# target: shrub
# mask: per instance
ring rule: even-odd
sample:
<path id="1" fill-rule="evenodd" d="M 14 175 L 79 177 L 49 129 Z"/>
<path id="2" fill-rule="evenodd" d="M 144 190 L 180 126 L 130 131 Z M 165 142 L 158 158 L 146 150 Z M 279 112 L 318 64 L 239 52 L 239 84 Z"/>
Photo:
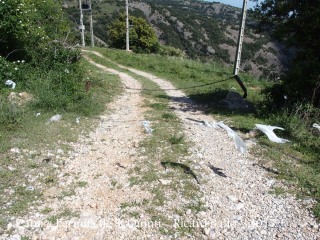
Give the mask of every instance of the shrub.
<path id="1" fill-rule="evenodd" d="M 8 129 L 9 128 L 10 129 L 14 127 L 22 121 L 22 120 L 24 109 L 20 108 L 15 104 L 11 104 L 5 97 L 0 97 L 0 124 L 6 125 Z"/>
<path id="2" fill-rule="evenodd" d="M 186 57 L 186 56 L 185 52 L 180 49 L 172 47 L 173 46 L 160 45 L 159 53 L 160 55 L 169 56 L 182 57 Z"/>

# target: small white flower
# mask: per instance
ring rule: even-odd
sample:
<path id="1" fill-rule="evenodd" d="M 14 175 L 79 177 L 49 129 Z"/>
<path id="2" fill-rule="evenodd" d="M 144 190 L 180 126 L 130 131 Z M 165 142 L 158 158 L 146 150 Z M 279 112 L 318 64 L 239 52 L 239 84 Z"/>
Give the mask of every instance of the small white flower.
<path id="1" fill-rule="evenodd" d="M 17 66 L 16 68 L 15 66 L 14 70 L 18 70 Z"/>

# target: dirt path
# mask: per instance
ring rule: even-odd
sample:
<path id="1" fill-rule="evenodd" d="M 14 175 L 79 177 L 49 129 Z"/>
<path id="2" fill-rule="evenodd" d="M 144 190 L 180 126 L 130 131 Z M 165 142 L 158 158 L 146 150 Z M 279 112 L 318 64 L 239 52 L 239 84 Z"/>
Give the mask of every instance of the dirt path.
<path id="1" fill-rule="evenodd" d="M 130 186 L 129 181 L 129 171 L 135 166 L 135 162 L 139 159 L 138 151 L 139 143 L 146 135 L 143 130 L 141 123 L 144 114 L 143 103 L 143 98 L 137 90 L 141 88 L 140 83 L 127 74 L 103 66 L 94 62 L 87 57 L 88 61 L 107 72 L 119 75 L 123 84 L 128 88 L 108 107 L 112 111 L 101 116 L 99 126 L 87 136 L 82 136 L 79 142 L 75 144 L 73 156 L 67 162 L 59 177 L 59 188 L 49 189 L 46 193 L 46 203 L 41 209 L 51 208 L 55 214 L 62 213 L 55 223 L 48 222 L 45 215 L 38 213 L 24 220 L 24 227 L 27 220 L 39 226 L 17 228 L 19 234 L 29 236 L 33 239 L 168 239 L 168 235 L 161 237 L 158 228 L 147 228 L 140 225 L 151 220 L 149 215 L 140 216 L 138 225 L 135 219 L 123 215 L 121 211 L 121 204 L 131 202 L 139 203 L 146 199 L 152 199 L 152 193 L 142 190 L 138 185 Z M 198 212 L 195 218 L 202 224 L 203 239 L 320 239 L 319 226 L 314 219 L 302 204 L 290 195 L 278 196 L 269 193 L 273 186 L 278 184 L 275 180 L 269 177 L 266 171 L 255 165 L 258 161 L 249 154 L 244 155 L 237 152 L 232 141 L 222 129 L 205 126 L 202 121 L 215 122 L 211 117 L 198 110 L 196 105 L 181 91 L 167 90 L 167 95 L 171 97 L 171 106 L 182 122 L 185 134 L 189 141 L 193 144 L 190 150 L 192 154 L 191 159 L 200 180 L 200 188 L 203 194 L 206 209 Z M 119 65 L 121 67 L 149 79 L 157 84 L 163 89 L 175 89 L 172 84 L 149 73 Z M 78 186 L 74 194 L 66 195 L 61 198 L 56 198 L 70 187 L 72 182 L 76 182 Z M 68 209 L 68 217 L 63 209 Z M 76 212 L 78 216 L 72 216 L 72 212 Z M 98 52 L 94 54 L 103 57 Z"/>
<path id="2" fill-rule="evenodd" d="M 143 191 L 136 186 L 130 186 L 127 172 L 133 167 L 137 157 L 137 148 L 140 140 L 146 136 L 141 123 L 143 119 L 143 99 L 137 91 L 133 92 L 127 89 L 107 108 L 111 111 L 100 117 L 100 125 L 87 136 L 82 136 L 78 143 L 74 144 L 73 156 L 67 160 L 64 168 L 59 176 L 59 187 L 50 189 L 44 193 L 47 202 L 39 209 L 52 209 L 52 215 L 58 216 L 56 222 L 48 222 L 44 215 L 39 213 L 27 219 L 17 220 L 22 223 L 18 234 L 30 236 L 34 239 L 113 239 L 123 239 L 135 237 L 138 228 L 133 219 L 121 217 L 121 204 L 131 202 L 139 202 L 150 197 L 150 193 Z M 140 83 L 128 75 L 95 63 L 88 59 L 88 61 L 107 72 L 119 75 L 122 83 L 131 88 L 140 89 Z M 79 185 L 72 194 L 59 198 L 63 193 L 68 191 L 73 181 Z M 138 236 L 145 235 L 144 230 L 139 230 Z M 73 211 L 77 215 L 72 217 Z"/>
<path id="3" fill-rule="evenodd" d="M 213 118 L 197 110 L 197 106 L 180 90 L 171 91 L 175 87 L 167 81 L 145 72 L 120 65 L 118 66 L 149 79 L 157 84 L 166 91 L 167 95 L 171 97 L 171 107 L 175 109 L 175 113 L 182 119 L 186 136 L 194 143 L 192 160 L 206 171 L 202 177 L 205 183 L 201 188 L 205 196 L 207 211 L 199 214 L 198 220 L 212 224 L 204 229 L 205 235 L 210 238 L 227 239 L 320 239 L 319 225 L 310 213 L 303 205 L 308 205 L 308 201 L 298 201 L 292 195 L 278 196 L 269 193 L 273 187 L 278 185 L 277 181 L 268 176 L 267 172 L 257 165 L 258 161 L 249 154 L 244 155 L 237 152 L 233 142 L 222 129 L 206 127 L 201 121 L 216 122 Z"/>

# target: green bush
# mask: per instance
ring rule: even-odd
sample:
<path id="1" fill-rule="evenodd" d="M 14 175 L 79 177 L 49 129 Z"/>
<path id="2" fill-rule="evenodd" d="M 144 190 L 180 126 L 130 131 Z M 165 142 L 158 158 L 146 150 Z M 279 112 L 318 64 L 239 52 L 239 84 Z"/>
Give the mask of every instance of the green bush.
<path id="1" fill-rule="evenodd" d="M 159 53 L 160 55 L 169 56 L 182 57 L 186 57 L 186 56 L 185 52 L 180 49 L 176 48 L 175 48 L 171 46 L 160 45 Z"/>
<path id="2" fill-rule="evenodd" d="M 316 121 L 319 116 L 319 111 L 315 109 L 315 108 L 308 104 L 297 103 L 292 106 L 288 107 L 284 107 L 281 111 L 271 115 L 270 121 L 283 127 L 291 138 L 302 139 L 308 138 L 308 136 L 311 136 L 310 132 L 310 128 L 312 124 Z"/>
<path id="3" fill-rule="evenodd" d="M 55 69 L 45 70 L 38 68 L 34 68 L 32 72 L 29 72 L 28 78 L 25 83 L 26 87 L 35 97 L 35 101 L 34 106 L 38 108 L 49 110 L 74 110 L 73 106 L 79 101 L 85 98 L 84 88 L 83 73 L 78 65 L 80 64 L 67 64 L 64 66 L 56 64 Z"/>
<path id="4" fill-rule="evenodd" d="M 0 124 L 6 125 L 7 127 L 11 129 L 12 128 L 19 124 L 22 120 L 24 111 L 25 110 L 19 107 L 15 104 L 10 103 L 5 97 L 0 97 Z"/>

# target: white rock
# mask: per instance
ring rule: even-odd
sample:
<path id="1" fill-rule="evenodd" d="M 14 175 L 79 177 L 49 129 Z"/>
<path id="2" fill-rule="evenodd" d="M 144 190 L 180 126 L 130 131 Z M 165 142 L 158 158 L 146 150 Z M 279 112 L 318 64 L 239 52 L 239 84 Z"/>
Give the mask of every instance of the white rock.
<path id="1" fill-rule="evenodd" d="M 270 187 L 274 185 L 276 181 L 273 179 L 269 180 L 266 182 L 266 184 L 269 188 Z"/>
<path id="2" fill-rule="evenodd" d="M 233 202 L 237 202 L 238 200 L 235 196 L 231 195 L 227 196 L 227 198 Z"/>
<path id="3" fill-rule="evenodd" d="M 236 210 L 240 210 L 240 209 L 244 208 L 245 204 L 244 206 L 244 203 L 240 203 L 236 204 L 235 208 Z"/>
<path id="4" fill-rule="evenodd" d="M 12 223 L 8 223 L 7 226 L 7 230 L 9 230 L 13 228 L 13 224 Z"/>
<path id="5" fill-rule="evenodd" d="M 159 179 L 160 183 L 164 185 L 169 185 L 172 181 L 173 180 L 165 179 Z"/>
<path id="6" fill-rule="evenodd" d="M 11 236 L 7 239 L 10 240 L 21 240 L 21 236 L 18 234 L 16 234 Z"/>
<path id="7" fill-rule="evenodd" d="M 10 151 L 12 153 L 20 154 L 21 153 L 20 149 L 15 147 L 16 148 L 11 148 Z"/>
<path id="8" fill-rule="evenodd" d="M 16 170 L 17 169 L 11 166 L 8 166 L 8 170 L 13 171 L 14 171 Z"/>

